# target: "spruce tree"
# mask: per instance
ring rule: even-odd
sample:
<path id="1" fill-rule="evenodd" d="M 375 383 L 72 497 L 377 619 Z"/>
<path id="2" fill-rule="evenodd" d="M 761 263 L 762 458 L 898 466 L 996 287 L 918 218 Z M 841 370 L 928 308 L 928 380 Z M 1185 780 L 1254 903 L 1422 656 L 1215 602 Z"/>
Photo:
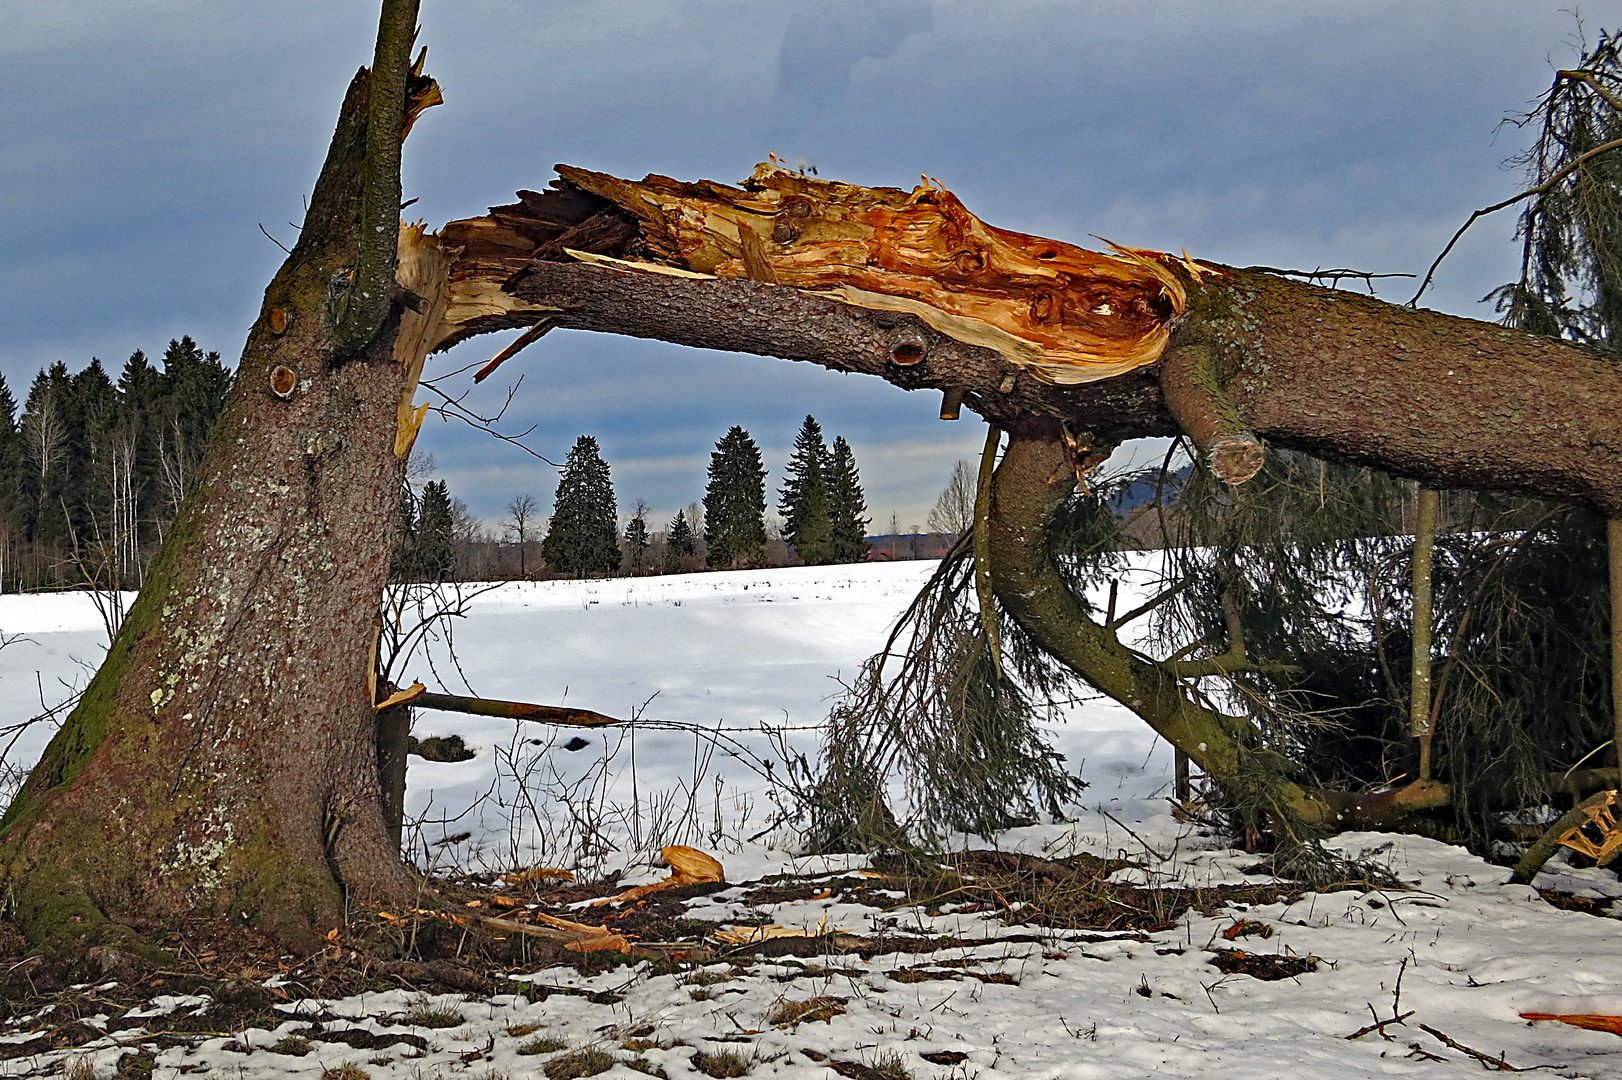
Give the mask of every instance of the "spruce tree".
<path id="1" fill-rule="evenodd" d="M 46 510 L 61 516 L 79 563 L 74 576 L 100 578 L 100 550 L 112 517 L 112 445 L 118 410 L 117 391 L 99 360 L 93 358 L 88 366 L 68 378 L 64 417 L 68 450 L 66 458 L 67 488 L 57 506 Z"/>
<path id="2" fill-rule="evenodd" d="M 401 487 L 399 506 L 399 533 L 391 564 L 390 580 L 394 583 L 415 581 L 421 578 L 417 544 L 417 500 L 409 483 L 404 483 Z"/>
<path id="3" fill-rule="evenodd" d="M 684 511 L 678 511 L 669 528 L 666 539 L 664 569 L 666 573 L 676 573 L 686 569 L 685 560 L 696 554 L 697 539 Z"/>
<path id="4" fill-rule="evenodd" d="M 16 526 L 21 496 L 19 483 L 22 467 L 20 437 L 17 424 L 16 403 L 3 376 L 0 376 L 0 518 L 8 532 Z"/>
<path id="5" fill-rule="evenodd" d="M 734 426 L 718 442 L 710 462 L 704 504 L 706 564 L 717 567 L 734 567 L 763 558 L 766 539 L 764 520 L 766 471 L 757 445 L 741 426 Z"/>
<path id="6" fill-rule="evenodd" d="M 858 562 L 865 559 L 870 546 L 864 538 L 871 519 L 865 517 L 865 499 L 853 451 L 843 436 L 837 436 L 834 442 L 827 469 L 827 481 L 831 535 L 832 561 L 838 563 Z"/>
<path id="7" fill-rule="evenodd" d="M 827 476 L 828 452 L 820 427 L 812 416 L 807 415 L 795 441 L 780 493 L 778 509 L 784 520 L 784 535 L 802 561 L 810 566 L 824 564 L 835 560 L 833 541 L 829 486 Z"/>
<path id="8" fill-rule="evenodd" d="M 638 500 L 632 516 L 627 523 L 624 533 L 627 551 L 630 557 L 632 574 L 639 576 L 646 572 L 646 555 L 651 539 L 646 516 L 648 508 L 643 500 Z"/>
<path id="9" fill-rule="evenodd" d="M 447 483 L 443 480 L 428 482 L 424 487 L 417 514 L 413 564 L 414 576 L 431 581 L 443 581 L 452 578 L 455 564 L 454 517 Z"/>
<path id="10" fill-rule="evenodd" d="M 209 437 L 231 385 L 232 374 L 221 362 L 218 352 L 204 353 L 188 335 L 170 342 L 163 356 L 164 370 L 162 378 L 158 414 L 159 428 L 160 481 L 169 516 L 173 515 L 201 459 Z"/>
<path id="11" fill-rule="evenodd" d="M 543 557 L 554 571 L 583 577 L 589 573 L 613 573 L 621 567 L 622 555 L 618 542 L 617 510 L 608 465 L 603 460 L 595 437 L 581 435 L 567 457 L 555 496 L 552 520 L 542 548 Z"/>

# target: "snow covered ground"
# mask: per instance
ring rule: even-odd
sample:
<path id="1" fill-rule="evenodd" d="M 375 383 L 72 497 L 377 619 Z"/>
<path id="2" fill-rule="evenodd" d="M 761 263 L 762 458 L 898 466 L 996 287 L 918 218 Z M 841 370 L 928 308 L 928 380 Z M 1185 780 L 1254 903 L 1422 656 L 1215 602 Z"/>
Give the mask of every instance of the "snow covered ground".
<path id="1" fill-rule="evenodd" d="M 915 1078 L 1207 1076 L 1255 1078 L 1473 1074 L 1488 1065 L 1457 1047 L 1571 1077 L 1622 1077 L 1622 1037 L 1519 1017 L 1522 1012 L 1622 1014 L 1622 937 L 1617 920 L 1554 909 L 1529 888 L 1504 884 L 1509 872 L 1437 841 L 1359 833 L 1336 841 L 1351 856 L 1372 848 L 1411 889 L 1304 894 L 1296 901 L 1184 915 L 1174 929 L 1147 935 L 1089 935 L 1006 927 L 987 914 L 879 908 L 843 895 L 760 906 L 736 888 L 692 901 L 693 918 L 870 933 L 889 923 L 925 936 L 954 935 L 978 944 L 940 953 L 714 965 L 704 978 L 622 967 L 590 979 L 556 967 L 527 977 L 543 984 L 613 992 L 619 1000 L 521 993 L 480 1000 L 396 994 L 282 1005 L 282 1026 L 209 1036 L 159 1053 L 153 1076 L 204 1075 L 246 1080 L 314 1077 L 349 1062 L 376 1080 L 531 1077 L 566 1053 L 597 1048 L 619 1060 L 605 1076 L 697 1075 L 694 1053 L 737 1052 L 755 1076 L 828 1078 L 830 1061 L 904 1067 Z M 626 580 L 509 585 L 474 598 L 453 632 L 459 675 L 444 644 L 407 671 L 435 687 L 722 729 L 754 753 L 770 752 L 758 725 L 780 725 L 793 746 L 814 750 L 813 727 L 933 567 L 902 563 Z M 662 842 L 686 842 L 718 853 L 733 883 L 784 870 L 833 879 L 847 863 L 795 858 L 779 836 L 741 841 L 769 818 L 768 782 L 683 728 L 644 730 L 631 737 L 586 731 L 587 747 L 566 749 L 573 734 L 447 714 L 422 716 L 418 735 L 460 733 L 479 753 L 467 763 L 411 763 L 419 851 L 459 867 L 536 864 L 582 835 L 547 818 L 556 806 L 533 792 L 568 793 L 618 850 L 598 851 L 601 863 L 634 863 L 629 881 L 658 878 L 641 853 Z M 1076 707 L 1054 740 L 1093 785 L 1074 819 L 995 837 L 996 845 L 1055 858 L 1081 851 L 1134 857 L 1154 884 L 1266 881 L 1243 871 L 1255 861 L 1172 819 L 1164 801 L 1171 757 L 1124 709 L 1096 701 Z M 0 724 L 16 721 L 59 699 L 100 656 L 100 617 L 83 597 L 0 597 L 0 631 L 24 636 L 0 651 Z M 97 1044 L 0 1062 L 0 1075 L 65 1075 L 79 1063 L 106 1080 L 142 1034 L 128 1028 Z M 321 1014 L 325 1026 L 413 1034 L 418 1044 L 365 1052 L 318 1040 L 301 1056 L 271 1049 Z M 1216 948 L 1318 957 L 1317 971 L 1268 983 L 1212 967 Z M 771 1023 L 780 1005 L 816 996 L 839 997 L 844 1011 L 821 1022 Z M 1538 883 L 1622 895 L 1613 873 L 1559 871 Z M 461 1016 L 454 1027 L 413 1027 L 411 1011 L 440 1006 Z M 1349 1041 L 1345 1036 L 1392 1014 L 1399 975 L 1405 1023 Z M 162 1014 L 207 1011 L 207 1000 L 172 998 L 156 1004 L 152 1030 Z M 907 967 L 991 976 L 906 981 L 891 977 Z M 1222 939 L 1240 917 L 1268 926 L 1271 938 Z M 31 760 L 43 732 L 30 732 L 13 755 Z M 0 1043 L 27 1039 L 26 1023 L 0 1035 Z M 560 1048 L 530 1054 L 539 1039 Z"/>
<path id="2" fill-rule="evenodd" d="M 469 869 L 576 860 L 582 832 L 573 819 L 551 813 L 561 799 L 575 804 L 627 855 L 677 841 L 721 846 L 770 822 L 772 784 L 727 749 L 768 760 L 775 754 L 761 727 L 777 728 L 789 749 L 814 755 L 819 725 L 842 686 L 884 642 L 889 628 L 936 567 L 931 561 L 620 579 L 510 583 L 488 591 L 468 585 L 466 614 L 395 675 L 401 686 L 415 679 L 444 692 L 578 707 L 670 725 L 603 731 L 560 729 L 457 714 L 420 712 L 413 732 L 420 737 L 459 734 L 478 755 L 463 763 L 410 760 L 408 814 L 419 820 L 414 849 L 424 862 Z M 0 596 L 0 633 L 18 638 L 0 651 L 0 729 L 35 715 L 82 686 L 105 650 L 99 612 L 84 594 Z M 1054 741 L 1091 784 L 1089 800 L 1124 805 L 1165 793 L 1172 755 L 1139 720 L 1115 704 L 1101 700 L 1076 707 Z M 7 759 L 31 765 L 52 730 L 43 724 L 25 733 Z M 704 732 L 725 735 L 720 749 Z M 614 851 L 596 851 L 607 865 Z"/>

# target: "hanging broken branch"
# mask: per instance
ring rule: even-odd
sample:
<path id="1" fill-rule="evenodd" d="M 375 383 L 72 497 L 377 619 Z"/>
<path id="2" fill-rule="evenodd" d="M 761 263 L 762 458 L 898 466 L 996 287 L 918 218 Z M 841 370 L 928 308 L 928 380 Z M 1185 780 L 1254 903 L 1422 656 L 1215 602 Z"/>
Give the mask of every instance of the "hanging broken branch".
<path id="1" fill-rule="evenodd" d="M 424 692 L 408 699 L 412 706 L 419 709 L 470 714 L 568 726 L 594 727 L 622 723 L 620 719 L 586 710 L 509 701 Z"/>

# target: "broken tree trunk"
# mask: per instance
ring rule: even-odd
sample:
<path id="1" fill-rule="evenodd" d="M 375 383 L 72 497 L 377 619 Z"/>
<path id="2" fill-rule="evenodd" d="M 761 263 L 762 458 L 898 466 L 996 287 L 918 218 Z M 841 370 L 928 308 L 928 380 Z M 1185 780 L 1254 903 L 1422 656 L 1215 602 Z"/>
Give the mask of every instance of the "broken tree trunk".
<path id="1" fill-rule="evenodd" d="M 445 228 L 446 242 L 458 246 L 444 344 L 498 328 L 563 326 L 781 357 L 879 376 L 903 388 L 942 391 L 950 415 L 961 402 L 1012 434 L 991 503 L 992 587 L 999 601 L 1053 656 L 1140 715 L 1221 784 L 1266 788 L 1255 801 L 1311 828 L 1378 827 L 1416 809 L 1446 804 L 1448 788 L 1429 780 L 1372 796 L 1304 790 L 1259 748 L 1248 724 L 1201 707 L 1188 681 L 1247 664 L 1240 642 L 1229 655 L 1167 665 L 1144 661 L 1070 600 L 1044 546 L 1046 525 L 1078 475 L 1124 438 L 1188 433 L 1218 476 L 1235 483 L 1253 474 L 1261 459 L 1258 437 L 1327 458 L 1372 466 L 1440 486 L 1482 487 L 1572 500 L 1614 515 L 1622 508 L 1622 375 L 1612 360 L 1580 347 L 1489 324 L 1403 307 L 1270 274 L 1116 246 L 1105 254 L 985 226 L 947 192 L 928 182 L 913 190 L 856 188 L 761 165 L 742 188 L 652 176 L 638 183 L 562 166 L 552 189 Z"/>
<path id="2" fill-rule="evenodd" d="M 385 0 L 375 66 L 383 103 L 373 93 L 374 76 L 363 68 L 350 85 L 297 245 L 269 286 L 196 480 L 106 660 L 0 822 L 0 888 L 10 915 L 35 944 L 72 948 L 114 939 L 138 943 L 129 925 L 167 925 L 186 915 L 215 915 L 294 941 L 309 941 L 341 920 L 348 904 L 411 904 L 417 885 L 388 836 L 380 800 L 377 717 L 366 690 L 371 625 L 389 569 L 404 462 L 396 450 L 402 402 L 408 405 L 428 342 L 424 332 L 443 312 L 447 266 L 431 235 L 398 225 L 398 143 L 418 112 L 439 99 L 434 83 L 405 62 L 418 8 L 414 0 Z M 381 264 L 390 294 L 383 305 L 343 300 L 356 281 L 373 290 Z M 380 140 L 397 151 L 380 164 L 367 148 Z M 403 291 L 419 311 L 400 310 Z"/>
<path id="3" fill-rule="evenodd" d="M 1375 467 L 1440 486 L 1487 488 L 1569 500 L 1613 513 L 1622 511 L 1622 370 L 1609 358 L 1578 346 L 1487 323 L 1399 306 L 1262 272 L 1132 249 L 1100 253 L 986 227 L 933 184 L 912 190 L 855 188 L 762 166 L 742 189 L 654 177 L 636 183 L 562 166 L 555 188 L 444 228 L 445 242 L 459 247 L 442 346 L 490 330 L 551 324 L 794 359 L 879 376 L 905 389 L 950 391 L 986 419 L 1005 425 L 1045 415 L 1103 444 L 1191 430 L 1201 445 L 1248 434 L 1320 456 Z"/>

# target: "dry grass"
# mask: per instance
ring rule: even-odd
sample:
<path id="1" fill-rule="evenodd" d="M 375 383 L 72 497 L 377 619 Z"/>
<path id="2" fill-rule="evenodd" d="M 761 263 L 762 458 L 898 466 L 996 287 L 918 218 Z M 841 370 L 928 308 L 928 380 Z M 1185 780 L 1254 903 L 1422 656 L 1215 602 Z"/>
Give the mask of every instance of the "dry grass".
<path id="1" fill-rule="evenodd" d="M 695 1069 L 707 1076 L 721 1079 L 742 1077 L 748 1074 L 752 1066 L 752 1061 L 739 1052 L 731 1049 L 724 1049 L 712 1052 L 698 1051 L 690 1059 Z"/>
<path id="2" fill-rule="evenodd" d="M 872 1070 L 887 1080 L 913 1080 L 905 1055 L 898 1051 L 887 1051 L 877 1054 L 868 1064 Z"/>
<path id="3" fill-rule="evenodd" d="M 346 1062 L 325 1070 L 321 1074 L 321 1080 L 371 1080 L 370 1074 L 352 1062 Z"/>
<path id="4" fill-rule="evenodd" d="M 548 1080 L 573 1080 L 577 1078 L 594 1076 L 607 1071 L 617 1063 L 617 1059 L 611 1054 L 599 1048 L 588 1047 L 577 1050 L 554 1059 L 546 1064 L 543 1070 Z"/>
<path id="5" fill-rule="evenodd" d="M 462 1013 L 450 1008 L 432 1006 L 425 1000 L 414 1005 L 407 1013 L 404 1019 L 408 1025 L 436 1029 L 458 1027 L 467 1021 Z"/>
<path id="6" fill-rule="evenodd" d="M 516 1053 L 523 1056 L 534 1056 L 543 1054 L 552 1053 L 566 1049 L 566 1044 L 553 1038 L 541 1037 L 529 1041 L 516 1048 Z"/>
<path id="7" fill-rule="evenodd" d="M 823 995 L 799 1001 L 787 1000 L 781 1001 L 768 1017 L 768 1021 L 775 1026 L 785 1027 L 801 1023 L 818 1021 L 831 1022 L 832 1017 L 846 1013 L 846 998 Z"/>

